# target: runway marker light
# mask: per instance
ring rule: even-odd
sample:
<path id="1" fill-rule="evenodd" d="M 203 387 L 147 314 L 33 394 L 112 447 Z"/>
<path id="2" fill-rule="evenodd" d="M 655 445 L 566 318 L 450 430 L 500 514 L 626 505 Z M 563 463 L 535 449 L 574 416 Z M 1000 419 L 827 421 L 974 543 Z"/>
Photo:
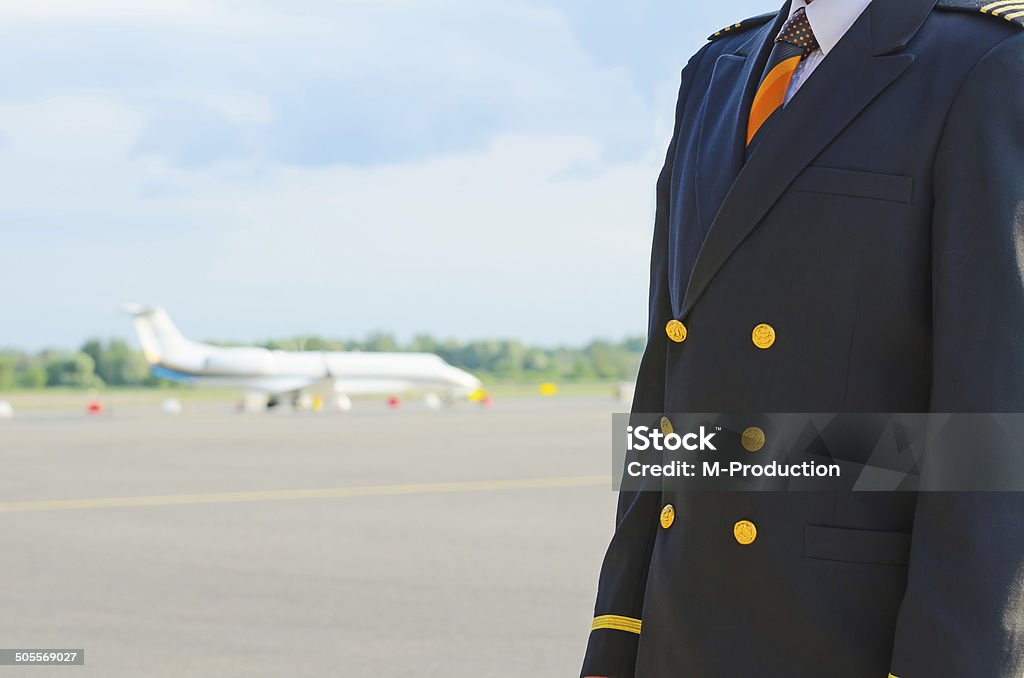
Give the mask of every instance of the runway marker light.
<path id="1" fill-rule="evenodd" d="M 558 386 L 553 383 L 548 382 L 540 385 L 539 390 L 540 394 L 544 396 L 551 396 L 555 395 L 558 391 Z"/>

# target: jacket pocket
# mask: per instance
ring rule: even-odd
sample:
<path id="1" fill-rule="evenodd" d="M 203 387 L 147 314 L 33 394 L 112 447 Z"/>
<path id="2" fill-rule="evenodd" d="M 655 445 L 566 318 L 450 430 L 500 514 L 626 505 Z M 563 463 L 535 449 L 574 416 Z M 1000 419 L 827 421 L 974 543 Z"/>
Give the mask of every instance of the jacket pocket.
<path id="1" fill-rule="evenodd" d="M 809 166 L 804 169 L 791 186 L 792 190 L 874 199 L 907 204 L 911 202 L 913 191 L 913 178 L 908 176 L 883 174 L 813 166 Z"/>
<path id="2" fill-rule="evenodd" d="M 807 558 L 857 563 L 892 565 L 907 565 L 909 558 L 911 537 L 909 533 L 852 529 L 826 526 L 806 525 L 804 533 L 803 555 Z"/>

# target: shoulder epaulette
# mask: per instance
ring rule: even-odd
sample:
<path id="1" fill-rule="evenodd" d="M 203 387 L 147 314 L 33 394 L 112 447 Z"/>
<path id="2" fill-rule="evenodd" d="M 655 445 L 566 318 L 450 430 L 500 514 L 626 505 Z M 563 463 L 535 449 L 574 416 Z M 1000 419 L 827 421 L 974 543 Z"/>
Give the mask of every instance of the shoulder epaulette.
<path id="1" fill-rule="evenodd" d="M 1000 0 L 996 1 L 986 0 L 938 0 L 936 7 L 949 10 L 955 10 L 973 12 L 979 12 L 994 17 L 1003 19 L 1024 28 L 1024 0 Z"/>
<path id="2" fill-rule="evenodd" d="M 724 28 L 709 36 L 707 40 L 714 41 L 726 36 L 746 30 L 766 23 L 777 16 L 777 12 L 772 12 L 749 18 L 740 22 Z"/>

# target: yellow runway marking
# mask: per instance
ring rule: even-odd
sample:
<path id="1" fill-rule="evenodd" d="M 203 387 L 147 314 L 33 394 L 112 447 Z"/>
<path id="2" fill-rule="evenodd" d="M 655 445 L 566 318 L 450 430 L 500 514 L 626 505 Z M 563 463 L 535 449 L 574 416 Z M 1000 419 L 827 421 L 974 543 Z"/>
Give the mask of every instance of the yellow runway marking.
<path id="1" fill-rule="evenodd" d="M 235 503 L 312 499 L 411 495 L 495 491 L 507 490 L 585 487 L 611 484 L 611 476 L 605 475 L 506 480 L 428 483 L 351 487 L 253 491 L 149 496 L 0 502 L 0 513 L 34 512 L 85 509 L 145 507 Z"/>

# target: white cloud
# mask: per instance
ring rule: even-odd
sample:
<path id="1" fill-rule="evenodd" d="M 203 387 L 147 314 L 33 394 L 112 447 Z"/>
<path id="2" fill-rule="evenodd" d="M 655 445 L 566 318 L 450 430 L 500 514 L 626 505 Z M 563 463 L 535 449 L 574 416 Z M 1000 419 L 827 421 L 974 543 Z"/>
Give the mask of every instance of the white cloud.
<path id="1" fill-rule="evenodd" d="M 642 332 L 654 180 L 662 155 L 666 126 L 620 68 L 598 65 L 579 45 L 561 13 L 514 3 L 481 3 L 467 14 L 465 3 L 392 0 L 288 5 L 185 2 L 123 3 L 25 3 L 0 9 L 0 18 L 146 22 L 158 38 L 141 45 L 147 71 L 127 78 L 132 63 L 119 57 L 88 63 L 88 86 L 64 64 L 43 89 L 0 102 L 0 200 L 7 232 L 0 288 L 26 290 L 5 304 L 10 324 L 0 343 L 72 343 L 93 332 L 128 333 L 112 309 L 126 298 L 165 304 L 199 335 L 251 339 L 302 331 L 351 336 L 375 329 L 472 337 L 513 336 L 552 341 Z M 335 143 L 303 128 L 309 118 L 288 118 L 292 99 L 326 83 L 347 87 L 324 124 L 328 130 L 360 112 L 379 116 L 384 134 L 406 132 L 410 137 L 467 133 L 478 122 L 445 112 L 448 104 L 483 108 L 492 119 L 479 142 L 378 161 L 298 164 L 273 152 L 282 125 L 310 143 Z M 232 152 L 197 164 L 181 163 L 160 144 L 140 145 L 142 139 L 176 139 L 160 127 L 172 102 L 185 101 L 211 111 L 242 131 Z M 608 154 L 615 145 L 630 147 L 628 154 Z M 183 29 L 190 38 L 174 51 Z M 433 126 L 415 127 L 434 115 Z"/>
<path id="2" fill-rule="evenodd" d="M 145 18 L 154 20 L 170 17 L 193 19 L 207 15 L 213 7 L 213 3 L 190 0 L 9 0 L 0 5 L 0 18 L 6 21 L 29 20 L 35 21 L 46 20 L 50 21 L 83 20 L 122 20 L 126 18 Z"/>
<path id="3" fill-rule="evenodd" d="M 138 111 L 95 99 L 57 99 L 0 110 L 0 127 L 13 133 L 14 148 L 0 159 L 0 198 L 10 213 L 32 215 L 31 229 L 44 228 L 55 237 L 29 247 L 5 269 L 6 287 L 38 277 L 38 255 L 59 268 L 56 277 L 32 285 L 51 309 L 90 310 L 105 317 L 123 297 L 162 302 L 193 318 L 207 336 L 256 338 L 302 330 L 334 334 L 361 334 L 374 328 L 466 336 L 519 336 L 550 341 L 640 332 L 656 158 L 613 167 L 602 164 L 600 142 L 572 137 L 500 137 L 482 150 L 378 167 L 294 167 L 229 163 L 191 171 L 125 152 L 142 123 Z M 58 133 L 44 138 L 34 122 Z M 112 317 L 107 328 L 117 332 L 120 320 Z M 73 157 L 60 156 L 69 145 L 77 149 Z M 17 237 L 8 255 L 20 252 Z"/>

